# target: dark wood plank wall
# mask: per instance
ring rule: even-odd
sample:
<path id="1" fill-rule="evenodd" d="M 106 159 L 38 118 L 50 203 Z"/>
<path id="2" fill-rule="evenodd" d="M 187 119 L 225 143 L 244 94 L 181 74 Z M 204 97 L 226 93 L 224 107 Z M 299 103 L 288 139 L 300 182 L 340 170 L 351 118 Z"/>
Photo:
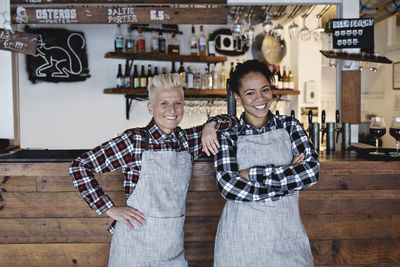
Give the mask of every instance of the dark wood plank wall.
<path id="1" fill-rule="evenodd" d="M 99 216 L 87 206 L 77 191 L 73 188 L 71 180 L 67 173 L 68 163 L 0 163 L 0 266 L 106 266 L 109 252 L 110 235 L 106 230 L 112 220 L 106 216 Z M 400 266 L 400 162 L 337 161 L 336 160 L 321 161 L 321 172 L 319 184 L 300 193 L 300 207 L 303 221 L 310 239 L 316 266 Z M 185 226 L 185 242 L 186 254 L 191 266 L 212 266 L 213 252 L 213 245 L 218 219 L 225 202 L 217 190 L 211 162 L 196 162 L 194 167 L 187 200 L 187 216 Z M 117 204 L 122 204 L 124 200 L 121 182 L 121 174 L 117 172 L 97 177 L 103 187 Z"/>

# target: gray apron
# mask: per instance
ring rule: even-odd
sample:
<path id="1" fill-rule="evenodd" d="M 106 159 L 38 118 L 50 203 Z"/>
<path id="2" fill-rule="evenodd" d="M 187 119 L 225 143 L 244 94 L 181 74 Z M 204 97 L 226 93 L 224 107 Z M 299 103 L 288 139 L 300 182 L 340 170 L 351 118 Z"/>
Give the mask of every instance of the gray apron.
<path id="1" fill-rule="evenodd" d="M 229 199 L 226 203 L 219 222 L 215 244 L 214 267 L 226 266 L 228 267 L 269 266 L 284 267 L 313 266 L 313 260 L 308 238 L 300 218 L 298 204 L 299 200 L 298 191 L 277 199 L 269 199 L 265 201 L 251 202 L 236 202 Z M 277 129 L 263 134 L 239 136 L 237 144 L 237 157 L 239 170 L 246 169 L 255 166 L 261 166 L 272 165 L 277 166 L 290 165 L 293 158 L 289 133 L 284 129 Z"/>
<path id="2" fill-rule="evenodd" d="M 183 228 L 185 217 L 185 201 L 192 168 L 191 155 L 186 151 L 148 151 L 148 131 L 146 131 L 146 151 L 143 152 L 140 176 L 134 191 L 127 200 L 127 206 L 134 207 L 144 214 L 146 221 L 141 227 L 134 224 L 135 229 L 131 230 L 123 222 L 117 221 L 111 244 L 109 262 L 109 266 L 116 267 L 138 266 L 143 267 L 163 266 L 184 267 L 188 266 L 184 253 L 184 237 Z"/>

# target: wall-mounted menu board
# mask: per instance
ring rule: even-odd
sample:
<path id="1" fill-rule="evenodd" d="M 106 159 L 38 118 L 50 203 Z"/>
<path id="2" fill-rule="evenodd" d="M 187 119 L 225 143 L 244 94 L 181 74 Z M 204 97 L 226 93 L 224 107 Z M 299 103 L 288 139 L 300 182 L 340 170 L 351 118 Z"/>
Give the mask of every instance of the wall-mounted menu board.
<path id="1" fill-rule="evenodd" d="M 374 52 L 374 18 L 365 18 L 363 19 L 334 19 L 331 21 L 333 38 L 333 48 L 361 48 L 361 50 L 370 53 Z"/>
<path id="2" fill-rule="evenodd" d="M 12 31 L 5 29 L 0 28 L 0 50 L 3 50 L 28 54 L 31 55 L 35 55 L 36 51 L 36 48 L 38 40 L 38 35 L 36 34 L 29 33 L 16 31 Z"/>
<path id="3" fill-rule="evenodd" d="M 20 24 L 227 24 L 227 19 L 228 9 L 224 7 L 206 8 L 197 8 L 153 7 L 149 7 L 125 5 L 111 6 L 113 5 L 48 5 L 44 6 L 40 5 L 11 5 L 11 19 L 13 23 Z"/>

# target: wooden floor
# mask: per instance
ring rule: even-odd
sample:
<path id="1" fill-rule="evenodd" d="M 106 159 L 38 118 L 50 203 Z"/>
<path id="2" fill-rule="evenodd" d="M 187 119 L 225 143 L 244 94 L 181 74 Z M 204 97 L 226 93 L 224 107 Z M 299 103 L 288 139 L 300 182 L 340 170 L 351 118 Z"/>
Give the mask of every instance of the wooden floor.
<path id="1" fill-rule="evenodd" d="M 112 220 L 106 216 L 99 216 L 87 206 L 78 192 L 73 188 L 71 178 L 67 175 L 68 163 L 0 163 L 0 266 L 107 266 L 111 236 L 106 230 Z M 331 160 L 321 162 L 320 183 L 300 193 L 300 206 L 303 222 L 310 238 L 315 265 L 322 266 L 400 266 L 400 162 L 370 162 L 366 161 L 346 162 L 337 162 Z M 211 162 L 195 162 L 186 204 L 185 243 L 186 255 L 191 266 L 212 266 L 214 238 L 219 217 L 225 202 L 217 190 Z M 122 205 L 124 201 L 121 172 L 98 176 L 101 185 L 117 205 Z"/>

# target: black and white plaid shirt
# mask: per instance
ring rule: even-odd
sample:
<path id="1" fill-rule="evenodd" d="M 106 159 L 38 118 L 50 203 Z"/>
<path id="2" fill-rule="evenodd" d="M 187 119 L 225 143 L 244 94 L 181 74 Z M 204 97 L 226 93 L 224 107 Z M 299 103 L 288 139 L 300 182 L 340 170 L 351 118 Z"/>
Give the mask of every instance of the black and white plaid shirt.
<path id="1" fill-rule="evenodd" d="M 297 119 L 286 116 L 274 116 L 270 110 L 268 116 L 273 119 L 268 120 L 265 126 L 258 130 L 244 122 L 244 113 L 241 115 L 239 123 L 235 126 L 225 131 L 220 134 L 220 148 L 218 152 L 214 157 L 214 165 L 218 188 L 224 198 L 237 201 L 262 201 L 270 198 L 277 199 L 284 195 L 295 191 L 304 189 L 316 183 L 319 175 L 319 167 L 318 154 L 302 127 Z M 292 156 L 302 152 L 305 156 L 303 163 L 276 167 L 271 165 L 263 166 L 255 166 L 249 169 L 249 180 L 243 178 L 239 176 L 238 164 L 236 155 L 237 149 L 237 140 L 239 135 L 252 135 L 259 134 L 281 128 L 285 128 L 289 134 L 291 140 Z"/>

